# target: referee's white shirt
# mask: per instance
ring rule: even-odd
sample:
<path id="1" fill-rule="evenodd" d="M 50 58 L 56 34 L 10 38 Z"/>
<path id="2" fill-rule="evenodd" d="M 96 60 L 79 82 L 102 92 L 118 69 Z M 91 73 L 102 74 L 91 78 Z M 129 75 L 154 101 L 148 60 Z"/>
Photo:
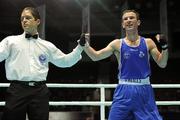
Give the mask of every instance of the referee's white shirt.
<path id="1" fill-rule="evenodd" d="M 70 67 L 79 61 L 81 58 L 82 47 L 79 45 L 70 53 L 69 54 L 65 54 L 53 44 L 45 40 L 40 39 L 42 38 L 34 39 L 33 38 L 27 39 L 25 37 L 25 33 L 22 33 L 24 34 L 13 36 L 9 36 L 3 39 L 0 43 L 0 62 L 4 60 L 5 60 L 5 64 L 6 76 L 8 80 L 30 81 L 41 81 L 46 80 L 49 68 L 49 62 L 50 62 L 59 67 Z"/>

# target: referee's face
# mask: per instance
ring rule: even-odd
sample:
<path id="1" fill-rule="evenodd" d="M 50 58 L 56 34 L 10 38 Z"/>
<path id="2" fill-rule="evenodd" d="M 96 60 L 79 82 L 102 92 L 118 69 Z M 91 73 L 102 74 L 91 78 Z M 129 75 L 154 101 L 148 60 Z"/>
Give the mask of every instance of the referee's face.
<path id="1" fill-rule="evenodd" d="M 37 32 L 38 25 L 40 24 L 40 20 L 39 19 L 35 19 L 30 10 L 24 10 L 21 15 L 21 22 L 22 28 L 23 28 L 25 32 L 27 32 L 31 34 L 36 34 Z"/>

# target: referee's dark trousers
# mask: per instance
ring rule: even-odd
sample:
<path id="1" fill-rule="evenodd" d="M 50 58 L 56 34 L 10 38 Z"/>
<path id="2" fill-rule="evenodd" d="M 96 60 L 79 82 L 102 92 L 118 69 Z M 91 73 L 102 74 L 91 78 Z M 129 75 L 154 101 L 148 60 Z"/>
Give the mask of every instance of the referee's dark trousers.
<path id="1" fill-rule="evenodd" d="M 4 108 L 4 112 L 2 118 L 2 120 L 26 120 L 26 114 L 28 118 L 30 120 L 48 120 L 49 118 L 49 96 L 50 94 L 45 82 L 38 82 L 32 83 L 34 82 L 29 83 L 27 82 L 13 81 L 7 89 L 6 98 L 6 103 Z"/>

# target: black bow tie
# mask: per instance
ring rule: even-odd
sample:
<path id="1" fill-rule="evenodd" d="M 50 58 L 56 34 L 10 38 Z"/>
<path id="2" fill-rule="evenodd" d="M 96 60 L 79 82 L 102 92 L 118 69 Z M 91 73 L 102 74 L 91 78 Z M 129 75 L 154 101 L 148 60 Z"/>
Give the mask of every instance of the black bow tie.
<path id="1" fill-rule="evenodd" d="M 26 33 L 25 36 L 25 38 L 32 38 L 37 39 L 38 38 L 38 34 L 33 35 Z"/>

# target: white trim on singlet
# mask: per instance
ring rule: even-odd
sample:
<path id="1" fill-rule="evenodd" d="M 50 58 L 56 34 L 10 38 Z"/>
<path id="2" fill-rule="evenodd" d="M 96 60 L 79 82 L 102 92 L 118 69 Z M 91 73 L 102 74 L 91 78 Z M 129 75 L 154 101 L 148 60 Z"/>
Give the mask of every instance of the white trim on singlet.
<path id="1" fill-rule="evenodd" d="M 150 84 L 150 80 L 148 76 L 147 78 L 143 79 L 121 79 L 119 80 L 119 84 L 124 84 L 137 85 L 146 85 Z"/>

